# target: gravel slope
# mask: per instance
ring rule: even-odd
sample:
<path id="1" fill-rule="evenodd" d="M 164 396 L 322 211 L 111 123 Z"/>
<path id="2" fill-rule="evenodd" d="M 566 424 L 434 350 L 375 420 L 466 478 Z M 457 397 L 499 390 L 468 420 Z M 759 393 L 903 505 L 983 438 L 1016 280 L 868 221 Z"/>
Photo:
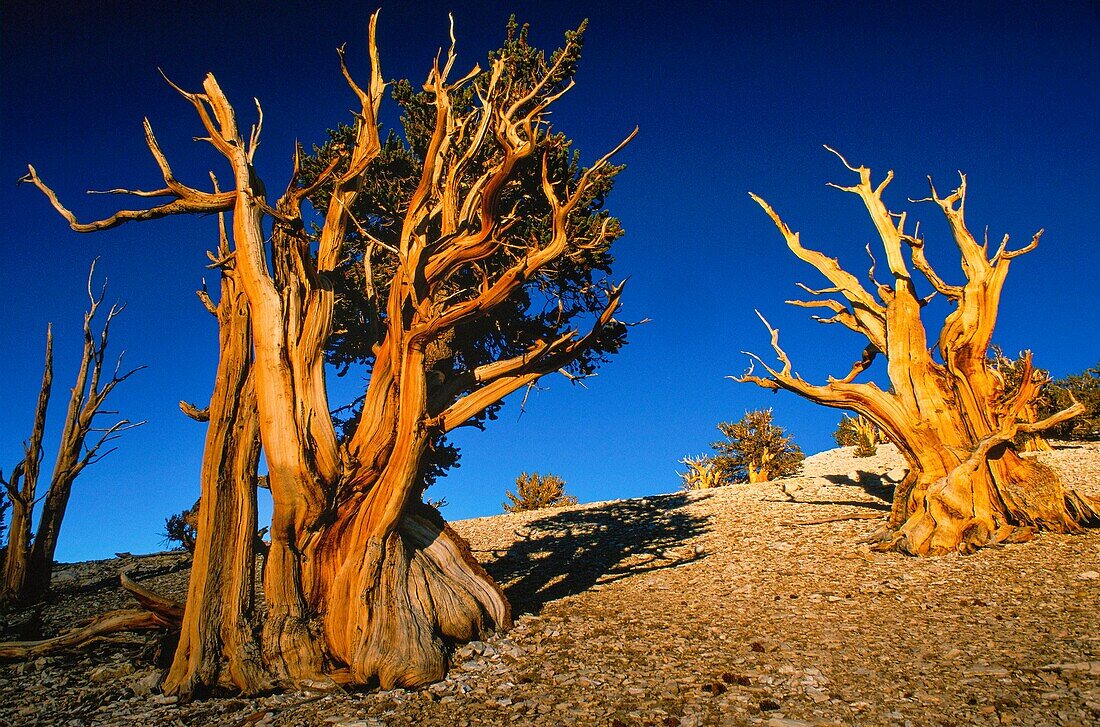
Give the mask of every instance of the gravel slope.
<path id="1" fill-rule="evenodd" d="M 889 508 L 882 477 L 902 464 L 888 445 L 875 458 L 855 459 L 848 450 L 832 450 L 806 459 L 803 476 L 783 481 L 455 522 L 494 577 L 504 584 L 520 618 L 512 632 L 459 649 L 448 679 L 421 691 L 302 692 L 248 700 L 221 697 L 180 706 L 151 692 L 160 674 L 150 663 L 156 645 L 132 635 L 83 653 L 0 667 L 0 724 L 369 725 L 559 724 L 640 725 L 1008 724 L 1082 726 L 1100 722 L 1100 531 L 1074 536 L 1045 535 L 1029 543 L 979 551 L 978 555 L 920 559 L 870 552 L 856 540 L 878 523 L 855 520 L 808 526 L 788 522 L 849 514 L 879 514 Z M 46 633 L 126 601 L 109 581 L 124 566 L 157 590 L 180 597 L 185 589 L 186 557 L 165 554 L 62 567 L 56 579 L 62 597 L 38 616 Z M 1100 444 L 1070 444 L 1044 455 L 1071 485 L 1100 497 Z M 12 613 L 0 627 L 8 638 L 34 614 Z"/>

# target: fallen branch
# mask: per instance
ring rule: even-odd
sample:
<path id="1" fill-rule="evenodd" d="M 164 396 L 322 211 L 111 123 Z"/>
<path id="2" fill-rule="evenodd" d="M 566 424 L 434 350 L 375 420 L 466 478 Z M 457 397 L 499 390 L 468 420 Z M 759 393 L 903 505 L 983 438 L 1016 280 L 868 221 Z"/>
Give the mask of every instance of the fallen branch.
<path id="1" fill-rule="evenodd" d="M 179 628 L 183 614 L 183 605 L 158 595 L 133 581 L 124 573 L 120 575 L 121 586 L 133 595 L 143 609 L 122 609 L 110 612 L 95 618 L 87 625 L 75 628 L 55 637 L 34 641 L 20 641 L 0 643 L 0 661 L 25 660 L 64 650 L 83 648 L 107 635 L 121 632 Z"/>

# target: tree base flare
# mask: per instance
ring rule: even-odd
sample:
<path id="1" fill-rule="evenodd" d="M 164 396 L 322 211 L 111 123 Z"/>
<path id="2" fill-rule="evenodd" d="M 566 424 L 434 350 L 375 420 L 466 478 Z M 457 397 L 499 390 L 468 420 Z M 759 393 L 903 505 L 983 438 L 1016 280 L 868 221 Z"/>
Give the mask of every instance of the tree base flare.
<path id="1" fill-rule="evenodd" d="M 947 554 L 953 552 L 967 554 L 985 546 L 1027 542 L 1040 531 L 1060 533 L 1079 533 L 1086 527 L 1100 527 L 1100 502 L 1071 490 L 1064 490 L 1056 474 L 1047 466 L 1032 459 L 1023 459 L 1008 450 L 975 469 L 970 462 L 962 463 L 948 475 L 924 489 L 916 488 L 908 505 L 909 516 L 899 525 L 890 525 L 871 534 L 865 540 L 876 551 L 896 551 L 915 556 Z"/>
<path id="2" fill-rule="evenodd" d="M 377 680 L 382 688 L 417 687 L 439 680 L 445 675 L 448 655 L 454 644 L 483 638 L 490 633 L 511 627 L 511 607 L 501 590 L 473 557 L 466 542 L 442 520 L 436 512 L 425 506 L 405 516 L 398 530 L 380 539 L 369 539 L 364 547 L 345 550 L 356 554 L 346 559 L 338 572 L 325 615 L 326 636 L 335 658 L 346 663 L 352 682 L 364 684 Z"/>

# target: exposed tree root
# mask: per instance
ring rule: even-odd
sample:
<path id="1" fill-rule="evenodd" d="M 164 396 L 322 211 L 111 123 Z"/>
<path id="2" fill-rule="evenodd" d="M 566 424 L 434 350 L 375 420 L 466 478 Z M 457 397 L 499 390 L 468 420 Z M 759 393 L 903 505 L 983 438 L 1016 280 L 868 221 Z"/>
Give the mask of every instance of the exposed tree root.
<path id="1" fill-rule="evenodd" d="M 1058 533 L 1080 533 L 1084 528 L 1100 526 L 1100 503 L 1073 490 L 1063 490 L 1055 473 L 1046 466 L 1031 460 L 1023 460 L 1011 455 L 1017 462 L 1009 462 L 1003 471 L 993 459 L 989 468 L 973 468 L 971 460 L 962 464 L 949 475 L 933 484 L 911 507 L 911 514 L 900 527 L 887 527 L 874 532 L 864 540 L 876 551 L 895 551 L 913 555 L 940 555 L 952 552 L 971 553 L 982 547 L 1027 542 L 1041 530 Z M 993 505 L 983 506 L 983 501 Z"/>
<path id="2" fill-rule="evenodd" d="M 335 657 L 346 663 L 355 683 L 363 683 L 376 679 L 383 688 L 422 686 L 444 677 L 449 646 L 481 638 L 495 630 L 508 628 L 511 624 L 510 605 L 497 584 L 474 559 L 465 541 L 439 518 L 438 514 L 424 507 L 404 517 L 401 527 L 382 541 L 370 540 L 356 565 L 342 569 L 336 580 L 336 588 L 354 588 L 362 597 L 345 599 L 337 590 L 325 617 L 326 636 Z"/>

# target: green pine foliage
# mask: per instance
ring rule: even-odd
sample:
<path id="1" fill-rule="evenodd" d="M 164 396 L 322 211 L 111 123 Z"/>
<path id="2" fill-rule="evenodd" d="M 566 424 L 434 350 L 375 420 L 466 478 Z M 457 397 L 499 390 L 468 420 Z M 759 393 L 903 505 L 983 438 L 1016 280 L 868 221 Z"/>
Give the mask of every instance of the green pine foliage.
<path id="1" fill-rule="evenodd" d="M 771 409 L 748 411 L 738 422 L 722 422 L 717 427 L 726 438 L 711 444 L 715 452 L 714 461 L 720 472 L 731 482 L 750 482 L 763 481 L 792 476 L 799 472 L 805 456 L 785 430 L 773 423 Z"/>
<path id="2" fill-rule="evenodd" d="M 838 427 L 833 436 L 839 447 L 855 447 L 854 455 L 858 457 L 869 457 L 877 454 L 877 445 L 886 441 L 884 434 L 875 424 L 862 415 L 852 416 L 844 415 L 840 421 Z"/>
<path id="3" fill-rule="evenodd" d="M 505 491 L 509 501 L 502 504 L 505 512 L 518 512 L 567 506 L 577 504 L 577 498 L 565 492 L 565 483 L 563 479 L 553 474 L 541 475 L 535 472 L 530 474 L 522 473 L 516 479 L 516 493 Z"/>
<path id="4" fill-rule="evenodd" d="M 1067 440 L 1100 440 L 1100 362 L 1078 374 L 1074 374 L 1052 381 L 1045 389 L 1046 396 L 1039 409 L 1039 417 L 1045 417 L 1072 405 L 1073 401 L 1081 402 L 1086 408 L 1085 413 L 1073 419 L 1053 427 L 1045 433 L 1048 438 Z"/>
<path id="5" fill-rule="evenodd" d="M 527 280 L 519 293 L 483 317 L 462 324 L 430 343 L 429 401 L 460 395 L 473 384 L 470 372 L 484 364 L 521 354 L 537 342 L 555 340 L 570 331 L 588 329 L 607 301 L 613 259 L 609 245 L 623 233 L 619 221 L 605 209 L 605 200 L 622 166 L 609 165 L 594 173 L 585 195 L 569 217 L 571 251 Z M 414 80 L 391 81 L 392 97 L 401 109 L 401 127 L 390 131 L 365 177 L 365 185 L 353 209 L 355 223 L 348 232 L 344 257 L 332 282 L 337 292 L 335 329 L 327 354 L 339 374 L 369 372 L 384 331 L 386 296 L 398 261 L 399 237 L 409 200 L 420 183 L 421 160 L 428 151 L 437 117 L 429 95 Z M 536 151 L 518 164 L 514 180 L 501 191 L 500 206 L 513 219 L 499 251 L 457 273 L 440 296 L 453 304 L 476 296 L 485 279 L 491 280 L 515 262 L 515 255 L 532 241 L 548 242 L 551 232 L 551 209 L 541 189 L 544 163 L 548 179 L 560 192 L 573 188 L 586 169 L 568 136 L 548 127 L 538 127 Z M 489 54 L 489 59 L 507 58 L 500 84 L 493 85 L 492 102 L 508 106 L 535 90 L 520 112 L 566 90 L 577 72 L 586 24 L 565 34 L 565 45 L 549 55 L 528 43 L 528 27 L 510 19 L 502 47 Z M 354 120 L 328 131 L 328 139 L 303 156 L 299 184 L 308 187 L 355 138 Z M 616 323 L 606 327 L 591 347 L 565 366 L 564 373 L 575 379 L 590 375 L 626 343 L 626 325 Z M 467 110 L 476 123 L 491 72 L 484 70 L 450 89 L 453 108 Z M 458 450 L 441 437 L 426 458 L 420 476 L 425 488 L 459 461 Z M 493 140 L 464 172 L 471 182 L 500 162 L 503 148 Z M 346 437 L 354 429 L 361 414 L 361 398 L 342 408 L 341 429 Z M 324 184 L 309 198 L 315 209 L 325 209 L 332 192 L 332 183 Z M 501 402 L 478 415 L 471 423 L 478 428 L 498 414 Z M 546 86 L 536 90 L 535 81 L 561 60 Z"/>

